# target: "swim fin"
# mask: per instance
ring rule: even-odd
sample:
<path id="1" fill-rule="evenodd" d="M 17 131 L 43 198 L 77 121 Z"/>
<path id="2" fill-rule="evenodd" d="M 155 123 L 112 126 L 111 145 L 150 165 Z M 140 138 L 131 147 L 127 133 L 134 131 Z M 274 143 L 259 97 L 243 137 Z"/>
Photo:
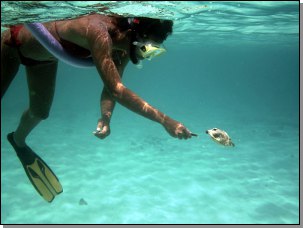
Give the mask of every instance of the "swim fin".
<path id="1" fill-rule="evenodd" d="M 14 132 L 13 132 L 9 134 L 8 133 L 7 138 L 15 150 L 19 159 L 21 162 L 26 173 L 32 184 L 40 195 L 48 202 L 52 202 L 56 195 L 62 193 L 63 189 L 57 177 L 49 167 L 31 148 L 27 146 L 23 147 L 18 147 L 15 142 L 13 136 Z"/>

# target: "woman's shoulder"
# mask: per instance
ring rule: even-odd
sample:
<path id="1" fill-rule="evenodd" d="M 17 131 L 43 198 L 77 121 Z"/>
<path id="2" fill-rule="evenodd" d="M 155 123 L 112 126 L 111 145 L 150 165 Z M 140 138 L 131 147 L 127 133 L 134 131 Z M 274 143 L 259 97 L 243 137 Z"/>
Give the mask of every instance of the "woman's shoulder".
<path id="1" fill-rule="evenodd" d="M 103 24 L 111 22 L 115 17 L 94 13 L 92 14 L 80 16 L 76 18 L 68 20 L 68 21 L 73 23 L 76 24 L 81 24 L 83 23 L 88 24 L 86 23 L 95 24 Z"/>

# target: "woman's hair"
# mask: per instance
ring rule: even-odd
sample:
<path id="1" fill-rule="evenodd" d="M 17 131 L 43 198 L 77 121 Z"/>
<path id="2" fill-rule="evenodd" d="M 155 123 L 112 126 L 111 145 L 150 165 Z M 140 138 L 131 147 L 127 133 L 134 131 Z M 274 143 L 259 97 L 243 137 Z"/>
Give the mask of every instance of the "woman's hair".
<path id="1" fill-rule="evenodd" d="M 119 26 L 122 30 L 131 29 L 140 37 L 143 38 L 147 37 L 152 39 L 153 40 L 158 43 L 163 43 L 164 40 L 166 40 L 167 36 L 172 34 L 173 30 L 173 21 L 169 20 L 156 19 L 152 18 L 140 17 L 136 17 L 132 18 L 125 18 L 122 20 L 120 20 Z"/>
<path id="2" fill-rule="evenodd" d="M 173 21 L 169 20 L 165 20 L 148 18 L 140 17 L 142 18 L 134 18 L 132 23 L 134 28 L 139 36 L 142 38 L 148 37 L 152 37 L 155 42 L 162 43 L 166 39 L 168 35 L 172 34 L 173 28 L 172 30 L 173 25 Z"/>

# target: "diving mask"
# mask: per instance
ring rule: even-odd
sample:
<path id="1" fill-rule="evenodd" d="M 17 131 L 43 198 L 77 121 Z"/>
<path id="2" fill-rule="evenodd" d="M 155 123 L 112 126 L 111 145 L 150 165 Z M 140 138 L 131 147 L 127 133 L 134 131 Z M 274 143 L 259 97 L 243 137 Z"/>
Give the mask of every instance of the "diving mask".
<path id="1" fill-rule="evenodd" d="M 145 59 L 151 60 L 152 58 L 157 57 L 167 51 L 162 47 L 159 46 L 161 45 L 154 44 L 150 42 L 145 43 L 141 43 L 137 41 L 134 41 L 133 44 L 137 46 L 138 46 L 138 51 L 141 56 Z"/>

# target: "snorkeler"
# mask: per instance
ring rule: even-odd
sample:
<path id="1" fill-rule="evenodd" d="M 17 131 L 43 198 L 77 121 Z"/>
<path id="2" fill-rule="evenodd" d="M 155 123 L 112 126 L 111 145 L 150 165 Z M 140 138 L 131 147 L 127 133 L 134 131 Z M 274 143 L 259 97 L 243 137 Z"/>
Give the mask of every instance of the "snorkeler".
<path id="1" fill-rule="evenodd" d="M 172 32 L 173 21 L 139 17 L 131 18 L 93 14 L 74 19 L 51 22 L 43 24 L 52 36 L 70 55 L 80 58 L 91 58 L 97 70 L 104 85 L 100 101 L 101 117 L 98 121 L 94 135 L 102 140 L 110 134 L 110 122 L 116 101 L 130 110 L 146 118 L 161 124 L 170 136 L 182 139 L 191 138 L 192 134 L 183 124 L 169 117 L 152 106 L 126 87 L 121 80 L 125 68 L 130 60 L 134 65 L 145 59 L 151 59 L 162 54 L 165 50 L 161 45 Z M 18 71 L 21 63 L 25 66 L 29 91 L 29 108 L 24 111 L 17 129 L 8 135 L 8 140 L 14 148 L 31 182 L 44 199 L 51 203 L 55 196 L 63 191 L 61 184 L 56 176 L 46 164 L 25 142 L 28 135 L 42 120 L 48 118 L 54 95 L 58 59 L 38 42 L 24 25 L 16 25 L 1 34 L 1 99 Z"/>

